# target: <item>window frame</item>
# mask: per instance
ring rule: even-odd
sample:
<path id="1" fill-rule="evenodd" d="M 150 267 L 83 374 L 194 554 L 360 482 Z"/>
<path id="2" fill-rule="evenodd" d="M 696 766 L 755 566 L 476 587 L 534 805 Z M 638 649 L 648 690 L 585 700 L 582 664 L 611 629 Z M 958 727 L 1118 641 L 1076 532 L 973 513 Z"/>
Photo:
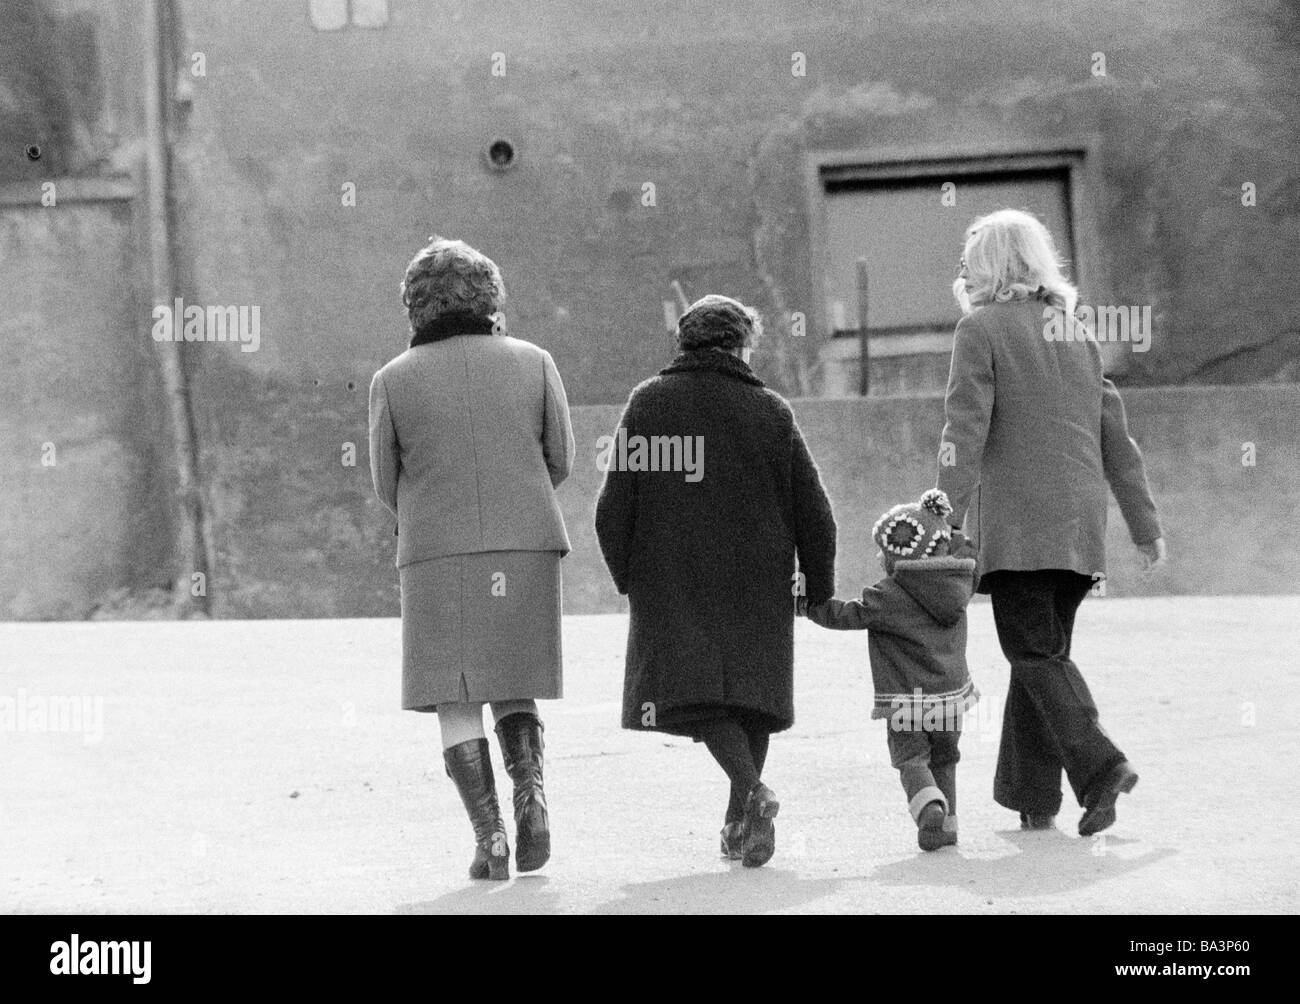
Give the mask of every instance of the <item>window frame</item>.
<path id="1" fill-rule="evenodd" d="M 312 30 L 322 34 L 329 34 L 348 31 L 353 29 L 366 30 L 381 30 L 387 28 L 391 22 L 392 15 L 391 0 L 383 0 L 385 17 L 383 23 L 369 24 L 361 24 L 356 21 L 354 0 L 334 0 L 342 4 L 345 17 L 344 22 L 336 27 L 322 27 L 316 23 L 313 11 L 315 0 L 305 0 L 305 11 L 307 23 Z"/>
<path id="2" fill-rule="evenodd" d="M 1050 143 L 1015 146 L 1002 144 L 959 147 L 888 147 L 870 150 L 805 150 L 804 179 L 809 222 L 811 311 L 809 320 L 825 342 L 833 334 L 829 314 L 831 269 L 828 216 L 833 184 L 867 185 L 895 181 L 918 182 L 934 179 L 937 201 L 942 180 L 958 184 L 958 203 L 951 211 L 961 213 L 960 186 L 963 177 L 1046 171 L 1064 172 L 1074 247 L 1068 249 L 1070 273 L 1085 302 L 1095 302 L 1107 286 L 1092 208 L 1097 204 L 1093 194 L 1098 165 L 1099 137 L 1088 135 Z M 1108 371 L 1116 360 L 1115 346 L 1101 345 Z"/>

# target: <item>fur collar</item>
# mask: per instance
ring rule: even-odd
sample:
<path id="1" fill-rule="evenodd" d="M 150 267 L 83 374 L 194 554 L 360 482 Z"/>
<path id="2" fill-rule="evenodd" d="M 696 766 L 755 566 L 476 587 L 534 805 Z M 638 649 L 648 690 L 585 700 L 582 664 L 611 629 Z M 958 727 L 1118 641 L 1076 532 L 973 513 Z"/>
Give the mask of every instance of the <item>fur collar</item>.
<path id="1" fill-rule="evenodd" d="M 488 335 L 493 333 L 494 323 L 492 318 L 466 312 L 457 311 L 440 315 L 424 325 L 412 336 L 409 347 L 413 348 L 422 345 L 447 339 L 461 334 Z"/>

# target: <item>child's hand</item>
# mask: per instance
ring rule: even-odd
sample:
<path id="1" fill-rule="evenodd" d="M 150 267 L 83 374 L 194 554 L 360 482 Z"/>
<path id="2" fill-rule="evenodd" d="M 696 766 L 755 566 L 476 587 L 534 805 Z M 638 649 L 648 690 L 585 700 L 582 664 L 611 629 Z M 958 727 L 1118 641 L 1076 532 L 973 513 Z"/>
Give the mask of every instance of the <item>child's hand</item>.
<path id="1" fill-rule="evenodd" d="M 976 558 L 978 553 L 977 549 L 960 529 L 953 529 L 949 545 L 949 553 L 952 558 Z"/>

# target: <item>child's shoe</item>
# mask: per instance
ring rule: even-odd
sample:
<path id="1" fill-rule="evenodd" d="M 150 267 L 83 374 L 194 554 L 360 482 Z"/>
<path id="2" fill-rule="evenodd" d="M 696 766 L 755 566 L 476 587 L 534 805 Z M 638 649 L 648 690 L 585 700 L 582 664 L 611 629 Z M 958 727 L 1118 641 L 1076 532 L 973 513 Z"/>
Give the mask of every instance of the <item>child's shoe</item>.
<path id="1" fill-rule="evenodd" d="M 922 808 L 917 817 L 918 835 L 918 846 L 925 851 L 933 851 L 945 846 L 955 845 L 957 841 L 957 820 L 955 815 L 951 816 L 945 813 L 943 805 L 938 801 L 932 801 Z"/>

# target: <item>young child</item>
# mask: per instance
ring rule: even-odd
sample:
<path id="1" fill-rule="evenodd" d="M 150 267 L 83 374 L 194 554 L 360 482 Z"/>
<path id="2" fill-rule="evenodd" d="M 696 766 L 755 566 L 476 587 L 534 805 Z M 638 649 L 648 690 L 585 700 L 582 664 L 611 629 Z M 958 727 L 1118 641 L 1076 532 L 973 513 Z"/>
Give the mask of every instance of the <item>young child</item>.
<path id="1" fill-rule="evenodd" d="M 888 742 L 893 767 L 897 768 L 918 830 L 918 844 L 926 852 L 957 843 L 956 770 L 962 714 L 979 699 L 966 665 L 966 608 L 974 588 L 975 559 L 950 555 L 954 537 L 946 517 L 953 511 L 944 492 L 932 488 L 916 503 L 896 506 L 879 519 L 871 533 L 887 578 L 863 590 L 861 600 L 830 600 L 804 608 L 809 619 L 831 630 L 869 630 L 868 649 L 875 690 L 873 717 L 889 719 Z"/>

